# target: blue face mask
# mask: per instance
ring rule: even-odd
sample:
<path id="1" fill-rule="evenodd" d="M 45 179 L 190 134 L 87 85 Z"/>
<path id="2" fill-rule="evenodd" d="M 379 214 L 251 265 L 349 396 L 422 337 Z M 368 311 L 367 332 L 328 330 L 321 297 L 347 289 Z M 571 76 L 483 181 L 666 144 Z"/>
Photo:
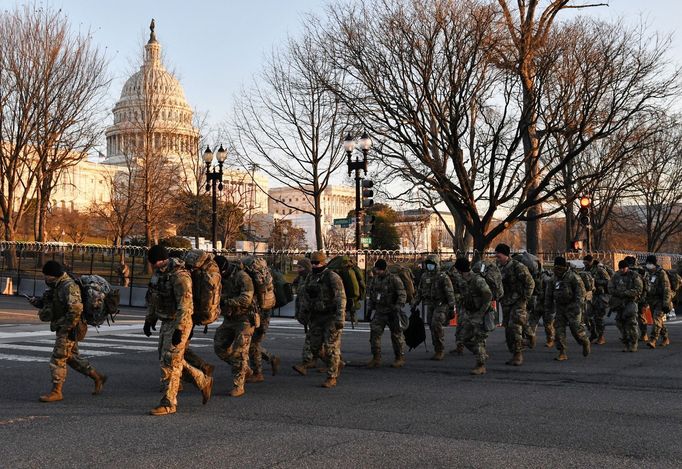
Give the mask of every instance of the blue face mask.
<path id="1" fill-rule="evenodd" d="M 436 267 L 434 264 L 433 264 L 430 263 L 426 265 L 428 271 L 435 271 Z"/>

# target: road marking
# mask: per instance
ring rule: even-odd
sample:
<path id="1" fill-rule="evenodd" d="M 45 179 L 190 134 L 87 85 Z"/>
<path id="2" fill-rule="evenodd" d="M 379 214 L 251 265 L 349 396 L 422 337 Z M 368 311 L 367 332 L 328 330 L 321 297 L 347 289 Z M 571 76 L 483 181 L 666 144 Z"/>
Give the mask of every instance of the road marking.
<path id="1" fill-rule="evenodd" d="M 158 351 L 158 347 L 154 346 L 143 346 L 141 345 L 137 346 L 133 345 L 117 344 L 107 343 L 85 342 L 79 343 L 79 348 L 85 347 L 102 348 L 110 348 L 120 350 L 148 351 Z M 52 342 L 46 339 L 42 339 L 34 342 L 41 343 L 50 343 Z"/>
<path id="2" fill-rule="evenodd" d="M 34 351 L 43 352 L 47 353 L 51 355 L 53 351 L 53 347 L 35 346 L 24 345 L 10 344 L 0 344 L 0 349 L 20 350 L 29 351 Z M 116 354 L 120 354 L 116 352 L 110 352 L 91 350 L 87 350 L 79 347 L 79 352 L 83 352 L 87 355 L 98 356 L 107 356 Z"/>
<path id="3" fill-rule="evenodd" d="M 44 357 L 46 356 L 41 357 L 26 355 L 20 355 L 8 354 L 0 353 L 0 360 L 4 360 L 24 362 L 48 362 L 50 359 L 50 357 Z"/>

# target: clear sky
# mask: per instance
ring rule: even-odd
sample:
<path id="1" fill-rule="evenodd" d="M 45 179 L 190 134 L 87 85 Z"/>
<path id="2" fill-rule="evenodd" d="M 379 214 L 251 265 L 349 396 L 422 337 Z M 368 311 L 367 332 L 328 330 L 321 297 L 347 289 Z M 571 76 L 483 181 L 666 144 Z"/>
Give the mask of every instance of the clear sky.
<path id="1" fill-rule="evenodd" d="M 233 95 L 258 72 L 265 56 L 272 48 L 286 39 L 288 34 L 297 34 L 301 17 L 308 12 L 322 13 L 326 0 L 61 0 L 43 0 L 47 4 L 64 10 L 76 27 L 90 28 L 97 43 L 107 49 L 114 81 L 110 91 L 112 105 L 118 97 L 123 83 L 140 57 L 140 49 L 148 37 L 148 26 L 152 17 L 156 19 L 157 36 L 164 49 L 166 65 L 177 73 L 191 107 L 202 111 L 208 111 L 213 122 L 225 120 L 231 109 Z M 664 33 L 675 33 L 673 59 L 682 64 L 682 0 L 610 0 L 610 6 L 587 10 L 582 13 L 610 18 L 622 17 L 629 21 L 637 21 L 643 16 L 652 27 Z M 12 7 L 17 0 L 0 0 L 3 9 Z M 599 0 L 579 0 L 585 3 Z"/>

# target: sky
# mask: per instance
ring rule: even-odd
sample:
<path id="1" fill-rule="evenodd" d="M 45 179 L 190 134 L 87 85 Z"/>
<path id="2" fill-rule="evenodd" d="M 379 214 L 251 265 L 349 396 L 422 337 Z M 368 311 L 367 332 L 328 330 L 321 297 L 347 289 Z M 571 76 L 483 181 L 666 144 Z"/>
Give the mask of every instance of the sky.
<path id="1" fill-rule="evenodd" d="M 47 0 L 38 3 L 62 9 L 71 20 L 75 28 L 90 29 L 97 45 L 106 49 L 113 78 L 109 100 L 111 107 L 116 102 L 125 81 L 135 70 L 141 56 L 141 48 L 148 38 L 150 20 L 155 17 L 157 37 L 163 47 L 165 64 L 179 78 L 190 106 L 196 110 L 209 113 L 209 120 L 214 123 L 223 121 L 230 116 L 234 97 L 244 85 L 248 86 L 259 71 L 267 55 L 290 35 L 299 34 L 301 19 L 308 13 L 322 14 L 327 0 Z M 592 8 L 580 12 L 609 19 L 623 18 L 627 22 L 638 22 L 642 18 L 654 29 L 666 34 L 674 32 L 672 59 L 682 64 L 682 0 L 609 0 L 609 7 Z M 0 0 L 1 9 L 8 9 L 23 1 Z M 575 0 L 584 3 L 602 0 Z"/>

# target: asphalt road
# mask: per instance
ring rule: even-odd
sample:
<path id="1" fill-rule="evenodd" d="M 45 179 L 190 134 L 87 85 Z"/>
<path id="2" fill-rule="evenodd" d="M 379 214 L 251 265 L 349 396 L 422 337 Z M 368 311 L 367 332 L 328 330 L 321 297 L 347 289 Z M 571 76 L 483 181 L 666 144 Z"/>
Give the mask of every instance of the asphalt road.
<path id="1" fill-rule="evenodd" d="M 73 372 L 68 375 L 62 403 L 40 404 L 36 398 L 50 386 L 48 365 L 52 336 L 44 325 L 31 323 L 18 315 L 12 324 L 7 313 L 31 314 L 12 299 L 0 298 L 0 371 L 2 378 L 0 397 L 0 467 L 276 467 L 534 467 L 543 468 L 566 467 L 682 467 L 681 420 L 682 367 L 682 330 L 677 323 L 670 324 L 673 344 L 666 349 L 642 350 L 635 354 L 621 353 L 614 327 L 607 328 L 607 343 L 584 360 L 577 345 L 570 343 L 569 362 L 553 362 L 555 352 L 541 347 L 527 353 L 525 366 L 518 368 L 503 365 L 508 358 L 500 329 L 489 338 L 490 363 L 485 377 L 467 375 L 475 360 L 470 354 L 433 363 L 423 347 L 409 353 L 406 368 L 396 371 L 387 366 L 392 358 L 388 333 L 384 337 L 384 367 L 373 371 L 360 366 L 369 359 L 368 326 L 343 332 L 343 354 L 349 365 L 344 369 L 337 388 L 328 391 L 319 387 L 325 376 L 313 371 L 306 377 L 297 376 L 290 368 L 299 358 L 304 332 L 293 320 L 274 320 L 266 345 L 284 359 L 281 374 L 249 387 L 244 398 L 229 398 L 230 369 L 213 356 L 211 337 L 197 332 L 192 346 L 218 366 L 213 399 L 204 407 L 199 392 L 188 385 L 179 398 L 178 414 L 156 418 L 146 414 L 159 401 L 156 341 L 141 334 L 141 311 L 130 310 L 114 327 L 90 333 L 80 347 L 96 367 L 110 376 L 102 396 L 91 396 L 91 381 Z M 454 329 L 447 330 L 448 347 L 453 345 Z"/>

